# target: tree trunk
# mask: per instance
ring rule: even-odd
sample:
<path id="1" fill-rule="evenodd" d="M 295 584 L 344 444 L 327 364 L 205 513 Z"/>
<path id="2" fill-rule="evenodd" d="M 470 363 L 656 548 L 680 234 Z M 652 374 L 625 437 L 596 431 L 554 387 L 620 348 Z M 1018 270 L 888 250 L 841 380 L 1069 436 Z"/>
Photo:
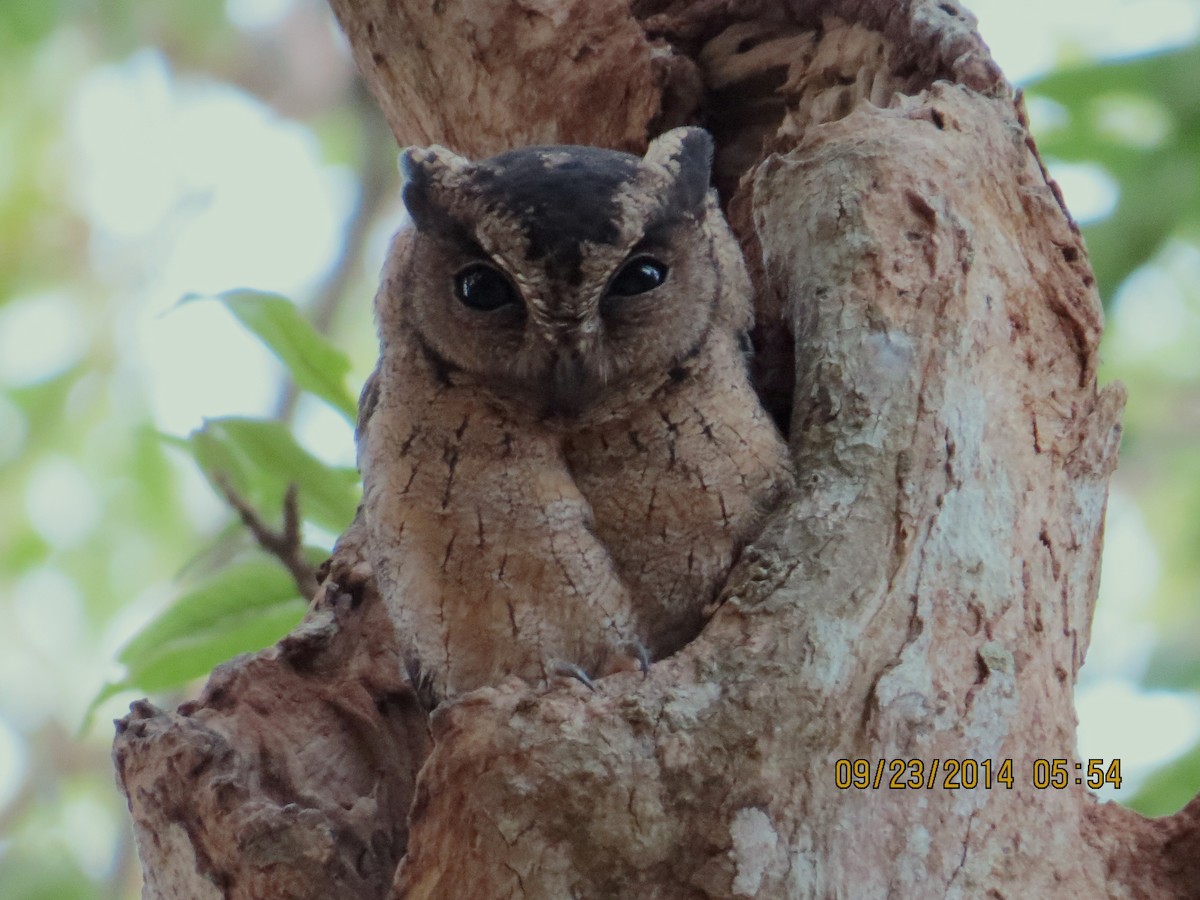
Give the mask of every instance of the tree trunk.
<path id="1" fill-rule="evenodd" d="M 735 568 L 721 605 L 699 639 L 649 672 L 601 679 L 594 694 L 575 686 L 538 691 L 513 680 L 472 694 L 424 719 L 400 673 L 392 635 L 353 532 L 344 537 L 306 624 L 274 649 L 219 669 L 200 700 L 172 715 L 141 704 L 120 725 L 114 753 L 134 818 L 150 897 L 728 898 L 741 897 L 1183 897 L 1200 895 L 1200 801 L 1156 822 L 1096 799 L 1077 779 L 1073 685 L 1086 650 L 1096 592 L 1108 478 L 1116 462 L 1122 390 L 1095 384 L 1102 313 L 1081 237 L 1039 160 L 1022 111 L 960 6 L 916 0 L 762 0 L 732 4 L 707 0 L 330 0 L 364 76 L 401 144 L 439 142 L 475 157 L 524 143 L 573 142 L 640 150 L 650 135 L 683 122 L 707 125 L 717 137 L 716 183 L 747 254 L 759 301 L 760 378 L 767 401 L 789 425 L 802 488 Z M 1039 788 L 1043 760 L 1066 760 L 1066 786 Z"/>

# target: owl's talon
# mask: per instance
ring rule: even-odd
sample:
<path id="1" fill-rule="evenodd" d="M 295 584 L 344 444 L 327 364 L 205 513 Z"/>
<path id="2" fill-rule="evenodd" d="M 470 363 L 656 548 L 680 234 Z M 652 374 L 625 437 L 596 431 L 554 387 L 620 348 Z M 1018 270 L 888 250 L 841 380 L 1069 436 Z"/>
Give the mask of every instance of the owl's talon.
<path id="1" fill-rule="evenodd" d="M 642 642 L 636 640 L 632 640 L 622 644 L 621 649 L 637 660 L 643 678 L 647 677 L 651 661 L 649 651 Z"/>
<path id="2" fill-rule="evenodd" d="M 595 692 L 595 685 L 587 673 L 577 665 L 561 662 L 556 664 L 553 670 L 555 674 L 570 678 L 576 679 L 591 691 Z"/>

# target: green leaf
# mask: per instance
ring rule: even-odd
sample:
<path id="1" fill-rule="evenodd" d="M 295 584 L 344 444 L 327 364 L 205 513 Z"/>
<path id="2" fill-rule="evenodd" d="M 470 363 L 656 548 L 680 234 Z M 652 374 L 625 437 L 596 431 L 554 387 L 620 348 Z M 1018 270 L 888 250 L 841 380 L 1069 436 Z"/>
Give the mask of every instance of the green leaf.
<path id="1" fill-rule="evenodd" d="M 218 476 L 225 477 L 242 498 L 269 520 L 280 515 L 286 490 L 293 483 L 298 486 L 301 516 L 333 533 L 340 533 L 352 519 L 359 499 L 358 478 L 355 469 L 329 466 L 304 450 L 284 425 L 278 421 L 235 417 L 208 420 L 189 439 L 196 461 L 219 492 Z"/>
<path id="2" fill-rule="evenodd" d="M 1125 805 L 1146 816 L 1155 817 L 1176 813 L 1191 800 L 1195 793 L 1196 784 L 1200 784 L 1200 743 L 1182 756 L 1158 769 L 1146 779 L 1138 791 Z"/>
<path id="3" fill-rule="evenodd" d="M 241 323 L 264 343 L 289 370 L 298 387 L 324 400 L 353 422 L 356 416 L 356 401 L 346 386 L 346 378 L 351 368 L 349 359 L 313 328 L 292 302 L 281 295 L 245 290 L 223 292 L 214 298 L 226 306 Z M 181 303 L 204 298 L 189 294 Z"/>
<path id="4" fill-rule="evenodd" d="M 0 45 L 14 45 L 31 48 L 44 40 L 61 21 L 63 4 L 61 0 L 47 0 L 47 2 L 31 3 L 0 3 Z"/>
<path id="5" fill-rule="evenodd" d="M 210 672 L 214 666 L 240 653 L 258 650 L 275 642 L 299 622 L 308 604 L 298 597 L 292 578 L 273 560 L 262 559 L 237 564 L 219 573 L 179 598 L 129 642 L 117 657 L 128 669 L 122 681 L 105 686 L 101 697 L 110 696 L 118 691 L 136 688 L 150 693 L 176 688 Z"/>

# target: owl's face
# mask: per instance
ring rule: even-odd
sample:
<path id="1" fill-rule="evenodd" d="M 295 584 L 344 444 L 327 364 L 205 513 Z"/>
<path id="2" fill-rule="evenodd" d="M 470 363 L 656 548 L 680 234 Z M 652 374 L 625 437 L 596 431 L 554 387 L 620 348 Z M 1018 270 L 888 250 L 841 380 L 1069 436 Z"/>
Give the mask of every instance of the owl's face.
<path id="1" fill-rule="evenodd" d="M 689 359 L 705 345 L 721 298 L 723 273 L 714 242 L 729 235 L 708 189 L 711 140 L 701 129 L 675 129 L 653 142 L 644 158 L 619 152 L 572 146 L 519 149 L 474 164 L 439 147 L 406 150 L 401 161 L 407 179 L 403 196 L 416 230 L 399 244 L 393 288 L 382 296 L 378 312 L 381 331 L 408 330 L 440 366 L 471 378 L 503 401 L 520 403 L 542 416 L 576 417 L 639 381 L 652 386 L 682 377 Z"/>

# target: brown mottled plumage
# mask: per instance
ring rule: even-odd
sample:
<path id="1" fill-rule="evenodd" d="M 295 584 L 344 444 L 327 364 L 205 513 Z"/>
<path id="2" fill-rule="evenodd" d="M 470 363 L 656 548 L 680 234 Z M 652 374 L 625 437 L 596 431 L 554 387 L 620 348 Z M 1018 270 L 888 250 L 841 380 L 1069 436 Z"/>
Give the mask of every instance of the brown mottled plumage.
<path id="1" fill-rule="evenodd" d="M 403 639 L 411 673 L 438 697 L 453 696 L 513 674 L 541 682 L 556 672 L 603 675 L 639 656 L 662 657 L 695 636 L 737 553 L 791 480 L 786 448 L 749 384 L 740 343 L 751 322 L 750 290 L 740 254 L 708 188 L 711 141 L 701 129 L 674 129 L 653 142 L 644 158 L 582 146 L 518 149 L 475 164 L 438 147 L 406 150 L 404 198 L 415 227 L 396 236 L 375 303 L 382 355 L 361 403 L 359 446 L 370 560 Z"/>

